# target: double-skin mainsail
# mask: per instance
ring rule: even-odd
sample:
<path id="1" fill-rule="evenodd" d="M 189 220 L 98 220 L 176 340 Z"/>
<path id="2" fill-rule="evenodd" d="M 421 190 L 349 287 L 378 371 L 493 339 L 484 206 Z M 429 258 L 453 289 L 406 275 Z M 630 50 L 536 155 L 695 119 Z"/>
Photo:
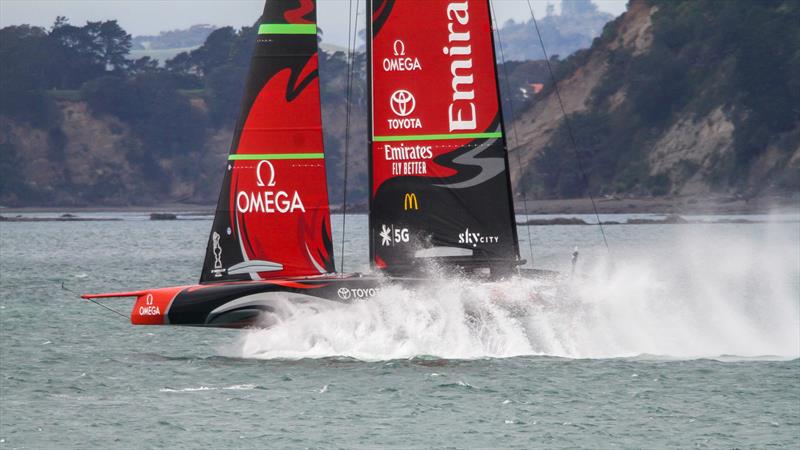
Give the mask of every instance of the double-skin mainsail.
<path id="1" fill-rule="evenodd" d="M 507 153 L 496 73 L 489 0 L 372 0 L 368 23 L 368 85 L 370 101 L 369 139 L 370 175 L 370 257 L 372 265 L 391 274 L 410 274 L 425 266 L 419 263 L 434 258 L 438 261 L 469 268 L 486 267 L 506 271 L 520 262 L 511 193 Z"/>
<path id="2" fill-rule="evenodd" d="M 260 21 L 239 119 L 236 127 L 211 233 L 209 238 L 200 282 L 267 279 L 317 275 L 334 272 L 334 264 L 321 123 L 316 7 L 315 0 L 288 1 L 267 1 Z"/>

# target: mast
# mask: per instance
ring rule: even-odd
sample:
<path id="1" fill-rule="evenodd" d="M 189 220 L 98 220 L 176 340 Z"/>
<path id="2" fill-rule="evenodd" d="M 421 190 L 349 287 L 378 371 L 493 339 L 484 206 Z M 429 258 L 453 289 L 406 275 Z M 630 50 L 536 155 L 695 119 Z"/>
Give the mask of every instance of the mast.
<path id="1" fill-rule="evenodd" d="M 494 52 L 489 0 L 373 0 L 368 23 L 368 71 L 370 110 L 369 131 L 370 175 L 370 258 L 373 266 L 398 275 L 413 273 L 430 260 L 469 268 L 487 268 L 503 272 L 519 262 L 518 244 Z"/>
<path id="2" fill-rule="evenodd" d="M 319 275 L 335 271 L 323 147 L 318 68 L 316 10 L 315 0 L 267 0 L 261 17 L 240 113 L 226 166 L 224 179 L 208 244 L 201 279 L 202 283 L 238 280 L 251 280 Z"/>
<path id="3" fill-rule="evenodd" d="M 368 209 L 370 212 L 368 215 L 368 230 L 369 236 L 368 243 L 370 267 L 374 270 L 376 268 L 374 254 L 375 256 L 374 241 L 375 241 L 372 210 L 373 210 L 373 179 L 372 175 L 373 161 L 373 119 L 372 64 L 373 8 L 374 4 L 379 2 L 375 0 L 366 0 L 366 12 L 365 16 L 366 22 L 366 33 L 365 37 L 366 45 L 366 63 L 367 119 L 367 132 L 368 144 L 367 148 L 368 158 Z"/>

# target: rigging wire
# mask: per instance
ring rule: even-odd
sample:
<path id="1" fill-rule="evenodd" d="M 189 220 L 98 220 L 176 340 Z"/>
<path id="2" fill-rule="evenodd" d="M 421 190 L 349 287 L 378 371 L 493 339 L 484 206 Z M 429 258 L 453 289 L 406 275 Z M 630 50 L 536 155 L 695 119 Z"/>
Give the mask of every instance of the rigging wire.
<path id="1" fill-rule="evenodd" d="M 589 188 L 589 182 L 581 157 L 580 151 L 573 134 L 571 125 L 562 100 L 558 86 L 538 25 L 530 0 L 526 0 L 531 15 L 544 57 L 553 85 L 564 120 L 569 137 L 574 150 L 579 170 L 593 208 L 594 214 L 598 223 L 606 249 L 609 253 L 610 250 L 604 230 L 603 224 L 600 219 L 596 204 Z"/>
<path id="2" fill-rule="evenodd" d="M 88 298 L 87 300 L 114 313 L 123 317 L 127 322 L 128 316 L 108 306 L 94 300 L 95 299 Z M 80 294 L 66 287 L 64 280 L 61 283 L 61 288 L 66 291 L 74 294 L 80 297 Z"/>
<path id="3" fill-rule="evenodd" d="M 345 135 L 344 171 L 343 188 L 342 221 L 341 253 L 340 260 L 340 271 L 344 274 L 345 248 L 347 197 L 348 165 L 349 146 L 352 93 L 352 84 L 353 80 L 355 45 L 357 37 L 357 32 L 352 32 L 354 27 L 357 27 L 357 21 L 353 22 L 353 1 L 349 0 L 349 8 L 350 12 L 348 20 L 348 48 L 346 94 L 346 112 Z M 358 15 L 359 0 L 356 0 L 356 7 L 355 14 Z"/>
<path id="4" fill-rule="evenodd" d="M 511 125 L 515 143 L 519 146 L 520 142 L 518 137 L 516 123 L 514 116 L 513 99 L 510 88 L 510 84 L 508 80 L 508 74 L 504 56 L 503 46 L 500 33 L 500 29 L 497 23 L 493 4 L 490 0 L 489 4 L 491 9 L 493 26 L 497 33 L 497 40 L 500 53 L 501 61 L 503 65 L 503 71 L 506 90 L 509 100 Z M 534 264 L 534 257 L 530 225 L 526 225 L 527 238 L 529 249 L 531 268 Z M 527 196 L 524 187 L 522 187 L 523 208 L 526 220 L 529 220 L 527 200 Z M 520 171 L 520 184 L 524 185 L 524 176 L 519 151 L 516 153 L 517 165 Z M 502 112 L 502 101 L 500 106 Z"/>

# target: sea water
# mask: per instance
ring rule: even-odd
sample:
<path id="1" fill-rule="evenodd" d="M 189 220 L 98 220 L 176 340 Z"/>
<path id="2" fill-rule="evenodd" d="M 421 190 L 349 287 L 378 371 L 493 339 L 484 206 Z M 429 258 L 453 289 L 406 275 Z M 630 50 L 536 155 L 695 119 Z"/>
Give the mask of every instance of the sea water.
<path id="1" fill-rule="evenodd" d="M 188 217 L 198 220 L 150 221 L 143 214 L 93 214 L 124 219 L 112 222 L 0 223 L 0 448 L 121 448 L 444 447 L 798 447 L 800 434 L 800 227 L 796 216 L 746 217 L 771 223 L 714 223 L 719 217 L 691 217 L 708 223 L 681 225 L 606 225 L 607 250 L 597 226 L 541 226 L 519 229 L 522 255 L 538 267 L 562 272 L 558 288 L 540 281 L 513 279 L 488 285 L 447 277 L 417 291 L 392 286 L 370 301 L 310 310 L 298 307 L 292 316 L 269 330 L 229 330 L 131 326 L 125 318 L 76 297 L 75 292 L 103 292 L 194 283 L 198 277 L 210 226 L 210 217 Z M 349 216 L 345 236 L 345 271 L 366 270 L 366 216 Z M 337 268 L 341 265 L 341 216 L 333 216 Z M 104 304 L 128 315 L 132 300 L 114 299 Z M 570 255 L 576 245 L 580 253 L 573 276 Z M 604 220 L 624 221 L 633 216 L 604 216 Z"/>

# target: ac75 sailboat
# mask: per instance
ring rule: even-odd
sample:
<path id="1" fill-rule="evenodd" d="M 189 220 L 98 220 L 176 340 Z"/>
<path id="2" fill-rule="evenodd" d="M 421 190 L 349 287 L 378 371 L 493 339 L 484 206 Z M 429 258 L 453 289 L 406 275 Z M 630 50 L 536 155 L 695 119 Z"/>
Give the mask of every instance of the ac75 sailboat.
<path id="1" fill-rule="evenodd" d="M 373 0 L 368 4 L 369 176 L 369 253 L 373 274 L 336 274 L 333 254 L 320 105 L 316 5 L 314 0 L 267 0 L 261 19 L 244 95 L 198 285 L 82 296 L 86 298 L 137 297 L 131 316 L 132 324 L 230 327 L 267 326 L 266 316 L 281 302 L 331 301 L 348 302 L 369 299 L 388 283 L 424 283 L 424 270 L 432 263 L 478 276 L 500 277 L 519 272 L 520 260 L 494 54 L 489 0 Z"/>

